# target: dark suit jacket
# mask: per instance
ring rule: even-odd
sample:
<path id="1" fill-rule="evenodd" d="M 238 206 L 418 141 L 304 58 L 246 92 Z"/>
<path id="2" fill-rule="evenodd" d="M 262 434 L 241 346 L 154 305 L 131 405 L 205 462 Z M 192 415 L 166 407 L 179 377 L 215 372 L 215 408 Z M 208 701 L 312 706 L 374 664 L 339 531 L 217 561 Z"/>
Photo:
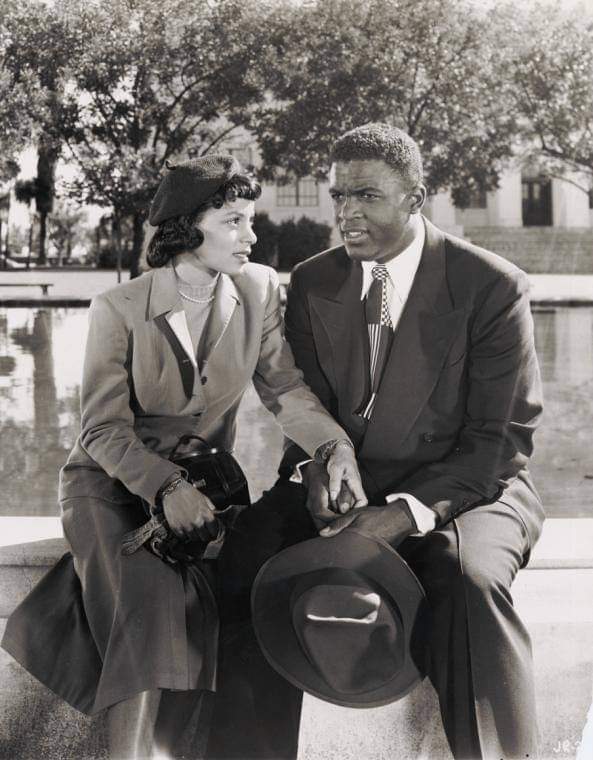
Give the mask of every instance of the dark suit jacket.
<path id="1" fill-rule="evenodd" d="M 526 275 L 516 266 L 496 255 L 442 232 L 425 219 L 426 239 L 419 268 L 397 329 L 372 418 L 367 426 L 355 413 L 368 394 L 368 340 L 361 297 L 362 267 L 349 258 L 344 247 L 330 249 L 298 265 L 293 272 L 287 300 L 286 334 L 307 383 L 356 443 L 365 489 L 372 504 L 392 492 L 408 492 L 433 509 L 443 523 L 475 506 L 500 500 L 517 510 L 534 542 L 539 535 L 544 512 L 526 467 L 532 451 L 532 437 L 542 409 L 539 371 L 535 351 Z M 286 451 L 282 467 L 289 468 L 302 454 L 294 446 Z"/>

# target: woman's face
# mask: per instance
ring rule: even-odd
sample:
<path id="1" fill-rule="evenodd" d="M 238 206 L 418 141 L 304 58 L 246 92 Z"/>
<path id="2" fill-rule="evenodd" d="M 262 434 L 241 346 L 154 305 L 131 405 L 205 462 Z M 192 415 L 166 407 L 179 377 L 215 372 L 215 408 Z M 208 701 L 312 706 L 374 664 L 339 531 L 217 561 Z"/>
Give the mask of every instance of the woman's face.
<path id="1" fill-rule="evenodd" d="M 197 263 L 202 267 L 213 272 L 222 272 L 232 276 L 238 274 L 248 262 L 252 246 L 257 240 L 252 228 L 255 205 L 253 201 L 242 199 L 236 199 L 235 201 L 227 202 L 219 209 L 213 208 L 207 210 L 197 224 L 204 237 L 203 243 L 193 252 L 197 259 Z"/>

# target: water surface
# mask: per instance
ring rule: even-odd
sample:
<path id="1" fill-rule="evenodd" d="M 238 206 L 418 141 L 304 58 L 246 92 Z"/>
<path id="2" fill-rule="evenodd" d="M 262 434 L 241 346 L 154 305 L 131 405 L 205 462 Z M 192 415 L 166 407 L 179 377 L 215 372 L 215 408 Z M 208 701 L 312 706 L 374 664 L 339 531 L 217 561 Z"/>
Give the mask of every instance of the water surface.
<path id="1" fill-rule="evenodd" d="M 58 472 L 77 436 L 80 423 L 79 403 L 80 381 L 87 324 L 87 308 L 0 308 L 0 482 L 2 497 L 0 515 L 54 515 L 58 513 L 56 501 Z M 536 344 L 542 372 L 546 405 L 544 419 L 536 437 L 536 449 L 531 468 L 549 517 L 593 517 L 593 448 L 590 443 L 590 430 L 593 417 L 593 308 L 555 308 L 535 312 Z M 273 482 L 281 448 L 281 435 L 271 415 L 261 407 L 252 389 L 247 395 L 241 408 L 237 454 L 248 474 L 253 498 Z"/>

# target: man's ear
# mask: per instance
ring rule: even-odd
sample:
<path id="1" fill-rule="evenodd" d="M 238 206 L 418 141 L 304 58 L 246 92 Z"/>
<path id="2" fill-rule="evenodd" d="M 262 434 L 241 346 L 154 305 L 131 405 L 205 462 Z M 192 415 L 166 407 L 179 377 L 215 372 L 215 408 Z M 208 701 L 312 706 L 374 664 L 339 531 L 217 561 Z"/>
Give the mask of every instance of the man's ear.
<path id="1" fill-rule="evenodd" d="M 427 192 L 424 185 L 418 185 L 408 194 L 409 212 L 412 214 L 420 212 L 427 198 Z"/>

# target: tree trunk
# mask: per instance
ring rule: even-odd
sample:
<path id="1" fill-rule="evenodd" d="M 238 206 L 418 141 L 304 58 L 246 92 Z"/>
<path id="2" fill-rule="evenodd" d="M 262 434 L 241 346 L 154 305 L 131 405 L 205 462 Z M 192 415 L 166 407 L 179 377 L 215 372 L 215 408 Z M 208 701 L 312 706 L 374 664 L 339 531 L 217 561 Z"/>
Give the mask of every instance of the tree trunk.
<path id="1" fill-rule="evenodd" d="M 38 262 L 39 266 L 44 266 L 47 264 L 46 251 L 47 223 L 47 212 L 43 211 L 39 211 L 39 219 Z"/>
<path id="2" fill-rule="evenodd" d="M 121 234 L 120 218 L 114 213 L 112 217 L 112 224 L 111 228 L 112 236 L 112 247 L 116 252 L 117 283 L 121 283 L 121 269 L 122 257 Z"/>
<path id="3" fill-rule="evenodd" d="M 133 216 L 133 238 L 131 258 L 130 269 L 130 279 L 134 278 L 138 276 L 142 273 L 141 264 L 141 260 L 144 238 L 144 231 L 143 227 L 145 216 L 143 212 L 135 212 Z"/>
<path id="4" fill-rule="evenodd" d="M 28 255 L 26 265 L 26 269 L 28 270 L 30 269 L 32 250 L 33 243 L 34 221 L 34 214 L 33 217 L 30 217 L 29 232 L 28 251 Z"/>
<path id="5" fill-rule="evenodd" d="M 54 181 L 55 167 L 59 153 L 55 147 L 41 136 L 38 146 L 37 177 L 37 183 L 35 197 L 36 208 L 39 215 L 39 264 L 43 266 L 46 262 L 47 217 L 53 209 L 54 191 Z"/>

